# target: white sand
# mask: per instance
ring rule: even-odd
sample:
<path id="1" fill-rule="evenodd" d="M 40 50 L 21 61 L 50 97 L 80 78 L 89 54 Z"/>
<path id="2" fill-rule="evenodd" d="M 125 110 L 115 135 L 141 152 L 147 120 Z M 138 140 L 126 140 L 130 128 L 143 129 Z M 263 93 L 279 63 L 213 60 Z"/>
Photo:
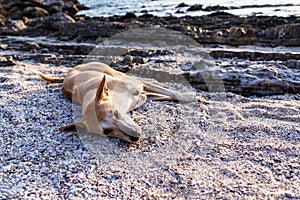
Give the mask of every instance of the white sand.
<path id="1" fill-rule="evenodd" d="M 295 199 L 300 198 L 300 166 L 299 162 L 300 136 L 300 95 L 286 95 L 252 99 L 229 93 L 213 94 L 202 92 L 208 103 L 196 102 L 189 104 L 182 104 L 171 102 L 148 102 L 130 114 L 142 127 L 144 135 L 138 144 L 129 144 L 117 139 L 93 138 L 93 144 L 86 138 L 77 134 L 60 133 L 57 128 L 72 121 L 71 103 L 62 94 L 59 84 L 49 85 L 37 77 L 37 72 L 50 73 L 61 77 L 68 69 L 64 67 L 56 67 L 40 64 L 18 63 L 17 67 L 0 67 L 0 77 L 8 78 L 0 87 L 1 110 L 0 127 L 1 135 L 0 190 L 1 198 L 46 198 L 69 198 L 76 197 L 80 199 L 110 198 L 125 199 L 149 198 L 206 199 L 210 198 L 233 199 L 249 199 L 286 198 Z"/>

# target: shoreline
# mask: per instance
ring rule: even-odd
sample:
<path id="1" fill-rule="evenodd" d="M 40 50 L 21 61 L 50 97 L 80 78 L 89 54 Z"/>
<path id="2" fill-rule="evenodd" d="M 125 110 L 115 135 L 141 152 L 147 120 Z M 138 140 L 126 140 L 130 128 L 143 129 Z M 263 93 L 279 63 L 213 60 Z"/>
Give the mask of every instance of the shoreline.
<path id="1" fill-rule="evenodd" d="M 193 16 L 198 16 L 207 15 L 211 14 L 215 12 L 228 12 L 232 14 L 244 17 L 253 15 L 258 16 L 277 16 L 286 17 L 294 15 L 299 17 L 300 13 L 296 11 L 299 6 L 298 4 L 292 1 L 284 2 L 277 1 L 272 1 L 256 2 L 255 4 L 252 2 L 224 1 L 220 1 L 216 3 L 202 1 L 201 3 L 193 1 L 185 1 L 184 3 L 181 1 L 174 1 L 170 2 L 160 1 L 142 1 L 138 3 L 129 0 L 124 3 L 119 2 L 112 6 L 112 2 L 108 1 L 103 1 L 100 5 L 94 2 L 86 1 L 81 1 L 84 4 L 92 8 L 89 10 L 78 11 L 80 12 L 78 13 L 92 17 L 102 16 L 109 17 L 115 15 L 124 15 L 128 12 L 134 13 L 138 16 L 145 14 L 150 14 L 161 17 L 168 16 L 183 17 L 188 15 Z"/>

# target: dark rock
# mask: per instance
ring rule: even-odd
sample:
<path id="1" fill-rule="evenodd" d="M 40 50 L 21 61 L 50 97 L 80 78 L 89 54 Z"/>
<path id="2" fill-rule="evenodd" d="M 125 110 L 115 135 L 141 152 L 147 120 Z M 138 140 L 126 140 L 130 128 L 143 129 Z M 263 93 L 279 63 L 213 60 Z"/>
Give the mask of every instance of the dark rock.
<path id="1" fill-rule="evenodd" d="M 140 16 L 140 18 L 153 18 L 155 16 L 151 14 L 142 14 L 144 15 Z"/>
<path id="2" fill-rule="evenodd" d="M 132 64 L 133 60 L 133 56 L 127 55 L 126 55 L 123 60 L 123 63 L 127 64 L 129 64 L 127 65 Z"/>
<path id="3" fill-rule="evenodd" d="M 1 56 L 0 54 L 0 67 L 11 66 L 17 65 L 16 64 L 11 56 L 7 57 Z"/>
<path id="4" fill-rule="evenodd" d="M 191 7 L 186 10 L 188 11 L 196 11 L 203 10 L 203 5 L 199 4 L 195 4 L 197 5 L 192 5 Z"/>
<path id="5" fill-rule="evenodd" d="M 123 19 L 134 19 L 138 17 L 133 13 L 129 12 L 125 14 L 122 18 Z"/>
<path id="6" fill-rule="evenodd" d="M 147 58 L 139 57 L 134 57 L 133 59 L 133 63 L 140 64 L 144 64 L 148 62 L 148 59 Z"/>
<path id="7" fill-rule="evenodd" d="M 79 10 L 77 6 L 78 1 L 76 0 L 67 0 L 69 1 L 64 1 L 64 5 L 62 6 L 63 12 L 73 17 L 74 18 L 76 14 Z"/>
<path id="8" fill-rule="evenodd" d="M 202 90 L 208 90 L 211 92 L 213 91 L 208 89 L 207 83 L 209 83 L 211 88 L 218 88 L 218 86 L 223 85 L 220 89 L 224 88 L 226 92 L 231 92 L 248 96 L 254 95 L 258 96 L 275 95 L 280 95 L 288 93 L 296 94 L 300 92 L 300 84 L 299 80 L 295 77 L 290 69 L 278 68 L 275 65 L 271 66 L 260 65 L 258 68 L 255 64 L 253 65 L 249 64 L 238 66 L 240 65 L 236 65 L 232 66 L 232 64 L 228 66 L 225 65 L 218 67 L 219 68 L 212 71 L 208 68 L 205 68 L 200 71 L 194 72 L 187 72 L 183 74 L 186 79 L 195 87 Z"/>
<path id="9" fill-rule="evenodd" d="M 18 20 L 24 18 L 22 17 L 26 17 L 33 18 L 46 16 L 48 14 L 47 7 L 45 4 L 37 0 L 15 0 L 17 1 L 2 0 L 2 4 L 7 13 L 6 18 L 11 19 Z"/>
<path id="10" fill-rule="evenodd" d="M 33 42 L 27 42 L 23 44 L 21 48 L 22 51 L 26 51 L 35 52 L 40 49 L 40 47 L 37 43 Z"/>
<path id="11" fill-rule="evenodd" d="M 267 38 L 268 39 L 272 39 L 272 44 L 274 44 L 276 46 L 280 45 L 293 46 L 299 46 L 300 44 L 300 36 L 299 38 L 300 24 L 298 23 L 296 24 L 289 24 L 281 25 L 274 27 L 267 28 L 264 32 L 263 30 L 263 36 Z"/>
<path id="12" fill-rule="evenodd" d="M 9 19 L 17 20 L 22 18 L 22 10 L 21 10 L 17 7 L 13 7 L 10 9 L 9 10 L 6 17 Z"/>
<path id="13" fill-rule="evenodd" d="M 228 10 L 228 8 L 227 7 L 216 5 L 218 6 L 209 6 L 203 9 L 203 11 L 217 11 L 224 10 Z"/>
<path id="14" fill-rule="evenodd" d="M 5 25 L 5 18 L 6 14 L 7 14 L 5 9 L 3 7 L 2 8 L 0 3 L 0 5 L 0 27 Z"/>
<path id="15" fill-rule="evenodd" d="M 83 4 L 82 5 L 79 1 L 75 1 L 78 3 L 76 3 L 76 7 L 77 7 L 79 11 L 82 10 L 89 10 L 90 8 L 86 6 Z"/>
<path id="16" fill-rule="evenodd" d="M 236 16 L 230 13 L 224 12 L 220 11 L 222 12 L 215 12 L 207 16 L 213 17 L 226 18 L 235 17 L 239 17 L 237 16 Z"/>
<path id="17" fill-rule="evenodd" d="M 287 19 L 289 18 L 275 17 L 263 16 L 265 17 L 259 16 L 256 17 L 252 16 L 254 17 L 249 17 L 245 19 L 243 23 L 250 24 L 255 27 L 257 28 L 264 29 L 269 29 L 267 28 L 275 27 L 281 25 L 293 23 L 295 22 L 291 22 L 289 23 Z M 291 18 L 290 19 L 291 21 L 295 21 Z"/>
<path id="18" fill-rule="evenodd" d="M 6 81 L 8 79 L 5 77 L 0 77 L 0 83 L 2 83 Z M 1 64 L 1 60 L 0 62 Z M 0 66 L 1 66 L 1 65 L 0 64 Z"/>
<path id="19" fill-rule="evenodd" d="M 126 55 L 125 56 L 122 62 L 123 63 L 127 65 L 132 65 L 133 63 L 138 64 L 145 64 L 148 60 L 147 58 L 139 57 L 135 57 L 128 54 Z"/>
<path id="20" fill-rule="evenodd" d="M 8 20 L 6 21 L 6 25 L 9 29 L 18 30 L 22 30 L 27 28 L 27 27 L 22 20 Z"/>
<path id="21" fill-rule="evenodd" d="M 37 26 L 37 28 L 43 28 L 47 29 L 60 30 L 64 28 L 65 26 L 65 24 L 71 23 L 75 23 L 75 20 L 71 17 L 68 15 L 64 13 L 57 13 L 44 18 Z"/>
<path id="22" fill-rule="evenodd" d="M 57 4 L 49 6 L 48 10 L 49 12 L 49 13 L 53 14 L 61 12 L 63 12 L 63 10 L 61 6 L 59 5 L 55 5 Z"/>
<path id="23" fill-rule="evenodd" d="M 8 11 L 10 11 L 8 10 L 14 7 L 18 7 L 21 11 L 22 10 L 28 7 L 37 7 L 46 8 L 46 7 L 45 3 L 44 3 L 39 0 L 13 0 L 15 1 L 7 0 L 2 0 L 2 4 L 4 8 Z"/>
<path id="24" fill-rule="evenodd" d="M 28 7 L 24 9 L 22 13 L 22 15 L 27 17 L 30 18 L 38 18 L 45 17 L 49 15 L 48 11 L 42 8 L 38 7 Z"/>
<path id="25" fill-rule="evenodd" d="M 0 7 L 0 25 L 4 25 L 5 18 L 8 19 L 18 20 L 26 17 L 30 19 L 41 18 L 45 17 L 49 15 L 57 13 L 62 12 L 70 16 L 75 19 L 76 17 L 76 13 L 80 10 L 88 9 L 87 7 L 81 4 L 76 0 L 69 0 L 65 1 L 59 0 L 53 0 L 55 1 L 49 0 L 44 1 L 36 0 L 18 0 L 14 1 L 6 0 L 2 0 Z"/>
<path id="26" fill-rule="evenodd" d="M 170 50 L 131 50 L 128 52 L 128 56 L 129 55 L 136 57 L 148 57 L 161 56 L 170 55 L 174 54 L 174 52 Z"/>
<path id="27" fill-rule="evenodd" d="M 228 29 L 228 37 L 229 37 L 234 39 L 235 38 L 240 38 L 246 35 L 246 29 L 243 27 L 230 27 L 232 28 Z"/>
<path id="28" fill-rule="evenodd" d="M 50 53 L 49 49 L 47 48 L 43 48 L 43 50 L 42 48 L 40 52 L 43 53 Z"/>
<path id="29" fill-rule="evenodd" d="M 168 26 L 167 28 L 177 31 L 184 32 L 186 30 L 184 26 L 178 25 L 170 25 L 172 26 Z"/>
<path id="30" fill-rule="evenodd" d="M 299 66 L 299 62 L 295 62 L 295 60 L 300 60 L 300 55 L 298 54 L 277 53 L 272 53 L 254 52 L 248 51 L 238 52 L 234 51 L 218 50 L 213 50 L 215 51 L 211 51 L 210 55 L 215 58 L 217 59 L 220 58 L 231 58 L 248 59 L 252 61 L 269 61 L 273 60 L 284 61 L 288 61 L 287 63 L 291 68 Z"/>
<path id="31" fill-rule="evenodd" d="M 130 70 L 131 70 L 133 66 L 131 64 L 129 65 L 124 65 L 124 63 L 117 62 L 113 62 L 110 64 L 110 68 L 111 66 L 112 68 L 121 72 L 126 73 Z"/>
<path id="32" fill-rule="evenodd" d="M 294 59 L 293 59 L 286 61 L 285 64 L 288 68 L 295 69 L 296 69 L 300 70 L 300 59 L 296 60 Z"/>
<path id="33" fill-rule="evenodd" d="M 73 40 L 80 42 L 85 41 L 91 42 L 101 37 L 102 40 L 106 38 L 126 30 L 151 26 L 159 26 L 165 28 L 169 28 L 183 33 L 191 37 L 200 43 L 204 44 L 255 45 L 263 45 L 276 46 L 280 45 L 287 46 L 299 46 L 300 40 L 297 34 L 299 31 L 299 20 L 295 17 L 277 17 L 259 16 L 241 17 L 223 12 L 217 12 L 210 15 L 193 17 L 188 16 L 177 18 L 172 16 L 166 17 L 156 17 L 150 14 L 145 14 L 138 17 L 133 13 L 128 13 L 123 16 L 115 16 L 107 18 L 102 17 L 92 18 L 81 16 L 74 16 L 74 6 L 78 9 L 78 1 L 47 0 L 42 3 L 38 0 L 15 0 L 17 1 L 1 0 L 7 2 L 0 13 L 5 19 L 0 30 L 0 35 L 47 36 L 57 37 L 64 41 Z M 194 5 L 192 10 L 197 8 L 203 10 L 211 10 L 226 9 L 221 6 L 213 6 L 203 9 L 202 5 Z M 36 11 L 38 7 L 41 14 L 31 13 L 29 11 Z M 21 21 L 13 21 L 10 19 L 23 20 Z M 47 11 L 49 15 L 39 18 L 39 16 L 47 15 Z"/>
<path id="34" fill-rule="evenodd" d="M 184 13 L 184 11 L 178 10 L 174 13 L 180 14 Z"/>
<path id="35" fill-rule="evenodd" d="M 44 2 L 48 5 L 47 9 L 49 13 L 54 14 L 60 12 L 64 12 L 69 15 L 73 17 L 75 17 L 76 12 L 77 12 L 80 10 L 85 10 L 90 9 L 84 5 L 79 3 L 77 0 L 69 1 L 65 1 L 59 0 L 53 1 L 49 0 Z"/>
<path id="36" fill-rule="evenodd" d="M 190 6 L 188 5 L 183 2 L 183 3 L 178 4 L 176 7 L 177 8 L 186 7 Z"/>
<path id="37" fill-rule="evenodd" d="M 294 24 L 282 25 L 278 26 L 274 29 L 276 29 L 276 34 L 279 38 L 290 39 L 295 38 L 299 38 L 300 28 L 300 23 L 298 24 Z M 297 46 L 297 45 L 298 44 L 294 45 Z"/>

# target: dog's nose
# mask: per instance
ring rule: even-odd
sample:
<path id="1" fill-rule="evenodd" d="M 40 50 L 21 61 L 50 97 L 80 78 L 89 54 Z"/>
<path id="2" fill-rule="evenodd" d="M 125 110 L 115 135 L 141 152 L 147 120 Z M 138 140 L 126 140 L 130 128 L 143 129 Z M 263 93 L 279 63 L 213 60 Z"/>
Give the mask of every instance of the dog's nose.
<path id="1" fill-rule="evenodd" d="M 131 142 L 136 142 L 140 139 L 142 130 L 141 129 L 141 128 L 137 126 L 137 127 L 134 128 L 131 132 L 127 132 L 129 138 Z"/>
<path id="2" fill-rule="evenodd" d="M 129 137 L 132 142 L 137 142 L 138 141 L 140 137 L 131 136 Z"/>

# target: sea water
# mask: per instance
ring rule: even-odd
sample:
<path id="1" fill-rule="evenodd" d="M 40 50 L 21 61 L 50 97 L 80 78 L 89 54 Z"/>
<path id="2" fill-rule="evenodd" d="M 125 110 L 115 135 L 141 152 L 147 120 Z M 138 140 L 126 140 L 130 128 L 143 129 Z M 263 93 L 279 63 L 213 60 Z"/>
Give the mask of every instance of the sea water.
<path id="1" fill-rule="evenodd" d="M 194 16 L 204 15 L 212 13 L 213 11 L 210 12 L 206 11 L 186 11 L 189 7 L 178 8 L 177 5 L 183 2 L 183 0 L 175 0 L 171 1 L 163 0 L 117 0 L 119 1 L 111 0 L 78 0 L 82 3 L 91 8 L 90 10 L 81 11 L 77 14 L 84 14 L 92 17 L 95 16 L 104 16 L 123 15 L 129 12 L 135 13 L 137 15 L 141 15 L 146 13 L 155 15 L 156 16 L 170 16 L 170 15 L 179 17 L 187 15 Z M 190 5 L 201 4 L 204 8 L 208 6 L 214 6 L 218 5 L 227 7 L 230 10 L 223 10 L 226 12 L 237 15 L 242 16 L 256 15 L 281 16 L 285 17 L 294 15 L 295 16 L 300 16 L 300 0 L 265 0 L 261 1 L 253 0 L 221 0 L 216 2 L 207 0 L 198 1 L 192 0 L 185 0 L 184 3 Z M 184 12 L 179 14 L 178 11 Z"/>

